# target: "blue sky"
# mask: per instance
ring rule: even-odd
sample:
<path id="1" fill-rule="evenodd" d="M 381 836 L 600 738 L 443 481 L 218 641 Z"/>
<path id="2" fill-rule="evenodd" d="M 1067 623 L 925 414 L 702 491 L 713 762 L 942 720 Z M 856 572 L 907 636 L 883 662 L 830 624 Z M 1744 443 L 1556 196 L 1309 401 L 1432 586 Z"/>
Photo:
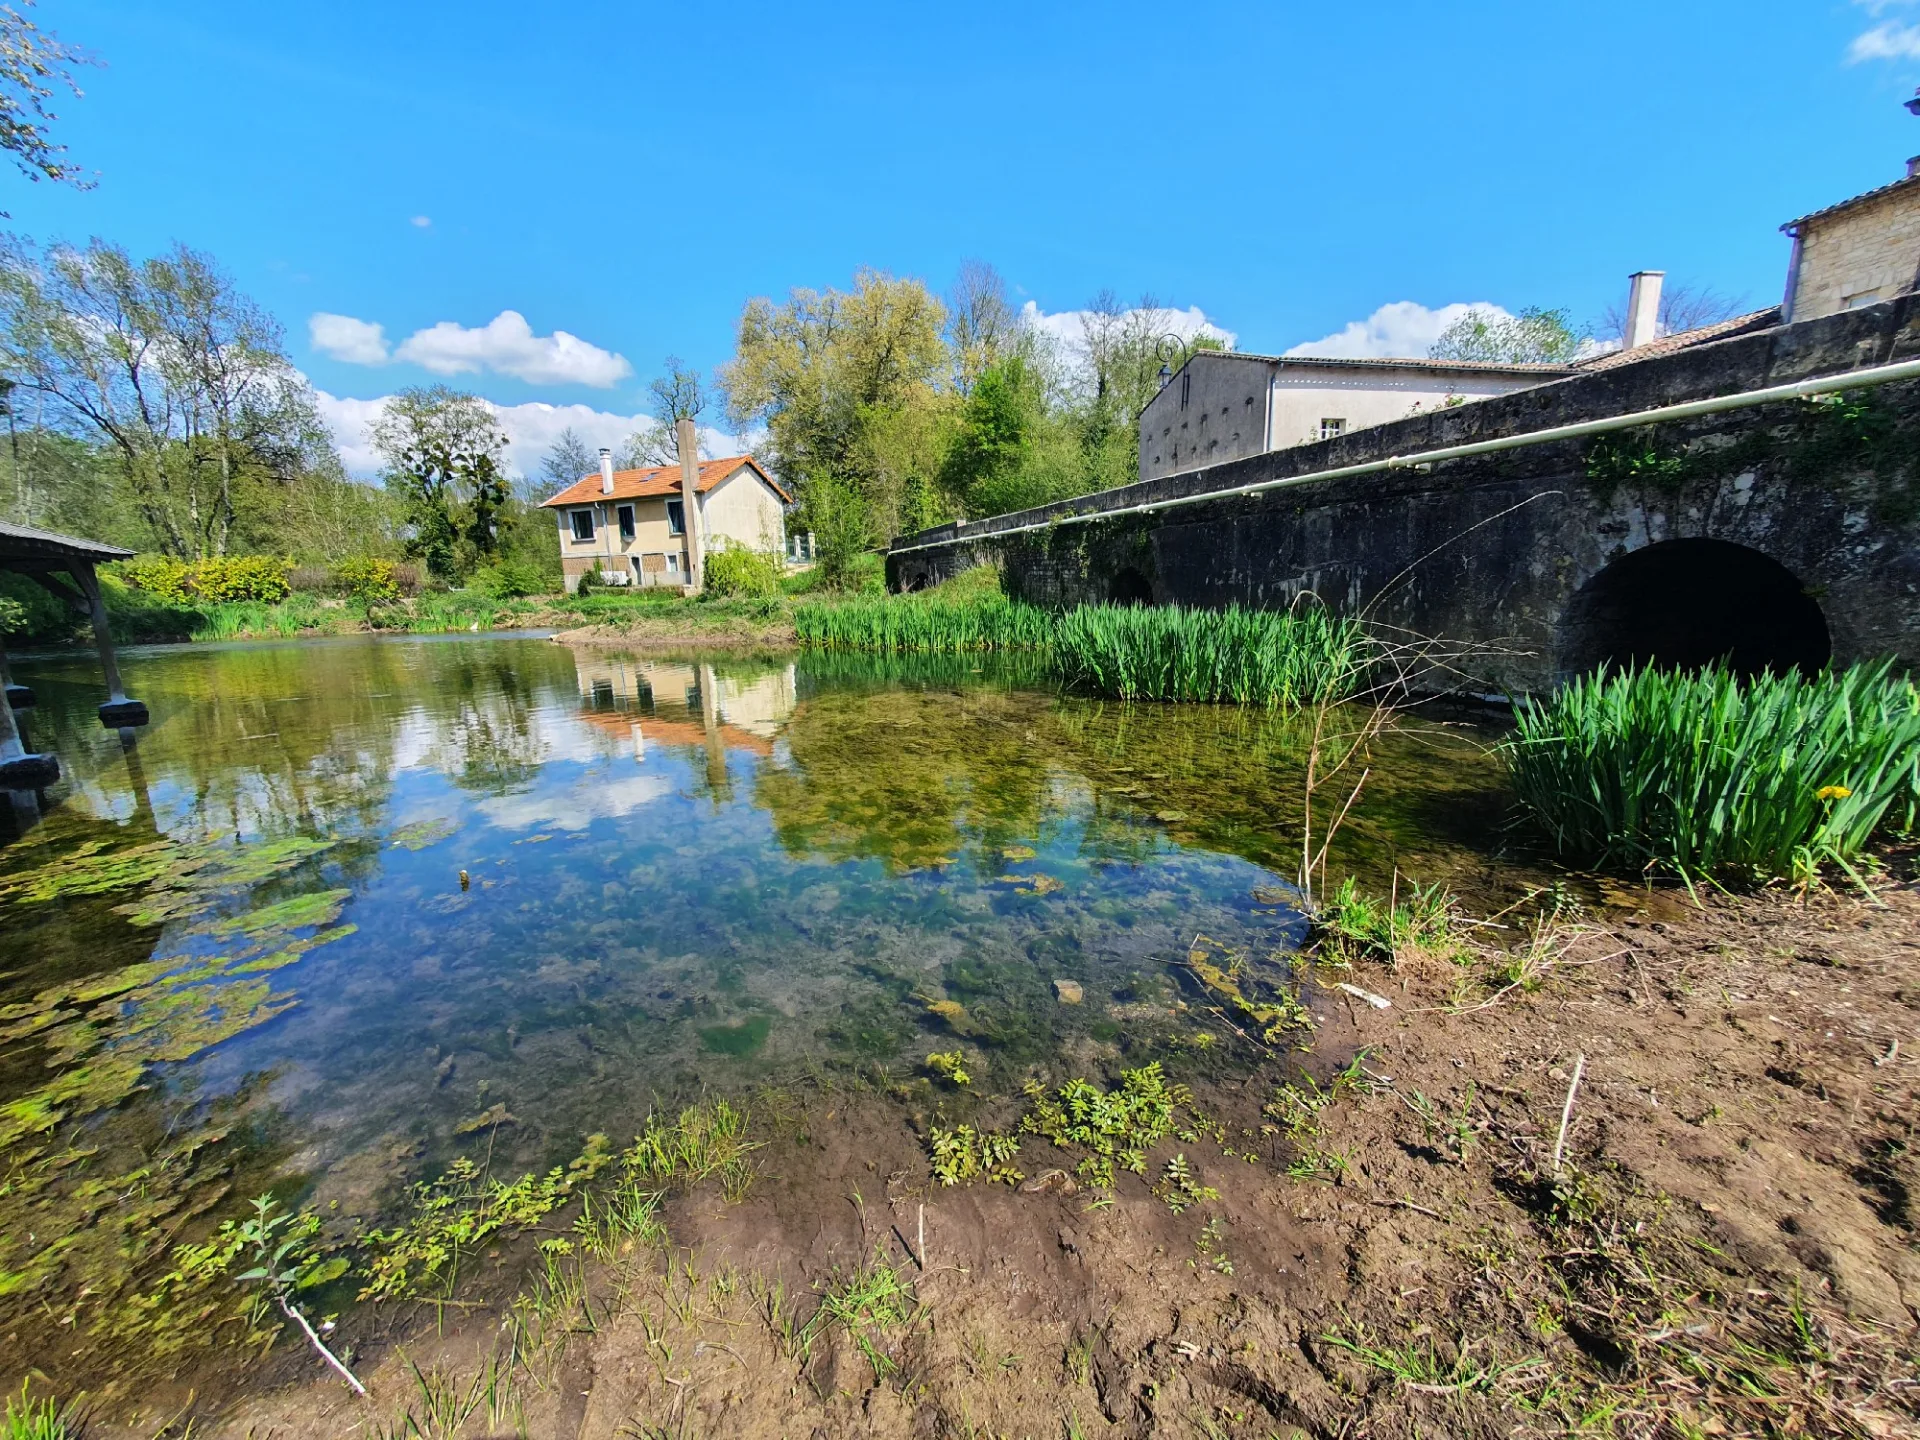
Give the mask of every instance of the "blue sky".
<path id="1" fill-rule="evenodd" d="M 61 109 L 60 135 L 100 183 L 90 193 L 0 179 L 14 227 L 41 239 L 104 236 L 145 254 L 179 240 L 210 252 L 285 323 L 293 356 L 325 394 L 351 460 L 364 405 L 402 385 L 448 378 L 503 405 L 523 460 L 567 417 L 606 440 L 644 409 L 644 384 L 668 352 L 708 369 L 728 356 L 746 298 L 845 283 L 863 263 L 946 287 L 963 258 L 987 259 L 1044 315 L 1072 312 L 1102 287 L 1200 311 L 1249 350 L 1277 351 L 1334 334 L 1392 304 L 1374 345 L 1417 344 L 1420 313 L 1453 303 L 1565 306 L 1595 321 L 1642 266 L 1767 305 L 1778 300 L 1788 252 L 1781 222 L 1894 178 L 1920 146 L 1920 125 L 1898 103 L 1920 82 L 1918 0 L 1766 0 L 1560 5 L 1505 3 L 880 5 L 369 3 L 288 4 L 41 0 L 32 17 L 106 62 Z"/>

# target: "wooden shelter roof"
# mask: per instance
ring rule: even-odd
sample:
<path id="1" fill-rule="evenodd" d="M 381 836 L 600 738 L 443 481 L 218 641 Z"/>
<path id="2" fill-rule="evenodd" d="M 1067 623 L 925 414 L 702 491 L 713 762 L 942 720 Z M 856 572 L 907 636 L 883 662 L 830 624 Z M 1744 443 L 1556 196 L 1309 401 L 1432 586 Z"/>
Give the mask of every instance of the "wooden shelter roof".
<path id="1" fill-rule="evenodd" d="M 27 568 L 59 567 L 72 562 L 99 564 L 131 557 L 135 551 L 93 540 L 0 522 L 0 567 Z"/>

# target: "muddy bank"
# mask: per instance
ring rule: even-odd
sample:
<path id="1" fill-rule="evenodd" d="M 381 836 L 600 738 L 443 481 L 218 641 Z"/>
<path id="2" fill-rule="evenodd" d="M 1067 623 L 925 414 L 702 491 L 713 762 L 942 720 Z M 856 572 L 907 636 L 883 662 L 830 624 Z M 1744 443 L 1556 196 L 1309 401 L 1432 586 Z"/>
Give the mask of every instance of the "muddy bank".
<path id="1" fill-rule="evenodd" d="M 637 615 L 560 631 L 549 638 L 560 644 L 582 647 L 604 646 L 622 648 L 644 653 L 693 649 L 755 651 L 787 651 L 797 646 L 797 636 L 790 617 L 784 614 L 770 619 L 734 614 L 704 615 L 683 610 L 661 615 Z"/>
<path id="2" fill-rule="evenodd" d="M 1920 893 L 1904 860 L 1875 905 L 1829 895 L 1710 900 L 1703 911 L 1668 893 L 1571 917 L 1467 970 L 1439 960 L 1319 975 L 1392 1001 L 1386 1010 L 1324 984 L 1310 1004 L 1322 1021 L 1305 1064 L 1274 1060 L 1248 1080 L 1195 1086 L 1217 1134 L 1165 1142 L 1108 1193 L 1071 1178 L 1072 1160 L 1030 1134 L 1016 1159 L 1025 1184 L 934 1184 L 924 1135 L 940 1104 L 925 1084 L 817 1085 L 762 1099 L 758 1182 L 733 1205 L 709 1182 L 672 1198 L 660 1215 L 670 1244 L 630 1238 L 609 1261 L 547 1269 L 510 1312 L 478 1301 L 431 1316 L 386 1308 L 381 1338 L 358 1313 L 342 1322 L 375 1395 L 368 1409 L 285 1340 L 261 1373 L 284 1388 L 232 1407 L 204 1434 L 300 1437 L 375 1431 L 458 1390 L 472 1405 L 460 1435 L 1349 1436 L 1556 1434 L 1585 1424 L 1627 1433 L 1910 1435 L 1920 1414 L 1914 1136 L 1920 1055 Z M 1177 1152 L 1201 1195 L 1174 1212 L 1163 1177 Z M 1011 1119 L 1025 1102 L 1009 1095 L 982 1107 L 982 1124 Z M 1552 1160 L 1578 1066 L 1559 1171 Z"/>

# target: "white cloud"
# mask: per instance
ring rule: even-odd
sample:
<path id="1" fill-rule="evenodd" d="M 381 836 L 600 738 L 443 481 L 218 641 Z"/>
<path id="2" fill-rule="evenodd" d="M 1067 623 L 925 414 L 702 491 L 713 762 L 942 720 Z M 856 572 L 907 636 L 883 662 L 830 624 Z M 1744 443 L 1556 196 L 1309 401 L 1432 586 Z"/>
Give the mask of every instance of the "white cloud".
<path id="1" fill-rule="evenodd" d="M 581 384 L 605 389 L 632 375 L 632 367 L 626 359 L 561 330 L 545 337 L 535 335 L 523 314 L 506 309 L 484 326 L 470 329 L 452 321 L 442 321 L 409 337 L 393 352 L 396 359 L 412 362 L 434 373 L 444 375 L 490 371 L 537 384 Z"/>
<path id="2" fill-rule="evenodd" d="M 484 400 L 508 437 L 506 458 L 509 469 L 520 475 L 537 474 L 542 460 L 564 430 L 572 428 L 590 448 L 608 447 L 618 450 L 627 437 L 655 423 L 645 412 L 625 415 L 597 410 L 585 404 L 556 405 L 540 402 L 503 405 Z M 378 475 L 381 462 L 370 443 L 368 431 L 390 397 L 359 399 L 336 396 L 316 390 L 317 406 L 332 435 L 347 472 L 364 480 Z M 699 434 L 704 454 L 718 456 L 745 453 L 752 448 L 743 437 L 703 426 Z"/>
<path id="3" fill-rule="evenodd" d="M 432 222 L 431 218 L 425 215 L 416 215 L 411 217 L 410 224 L 415 227 L 420 228 L 427 228 L 431 226 Z"/>
<path id="4" fill-rule="evenodd" d="M 1020 311 L 1021 324 L 1051 339 L 1061 359 L 1078 368 L 1087 361 L 1087 325 L 1094 313 L 1086 310 L 1044 313 L 1034 301 L 1028 300 Z M 1236 334 L 1212 322 L 1197 305 L 1183 309 L 1129 310 L 1119 319 L 1129 327 L 1144 322 L 1142 327 L 1155 334 L 1172 334 L 1186 341 L 1199 333 L 1211 335 L 1231 349 L 1237 340 Z"/>
<path id="5" fill-rule="evenodd" d="M 607 389 L 634 373 L 627 359 L 562 330 L 546 336 L 535 335 L 524 315 L 507 309 L 482 327 L 468 327 L 446 320 L 415 332 L 390 351 L 381 325 L 349 316 L 317 311 L 309 320 L 311 342 L 319 353 L 353 364 L 376 365 L 396 360 L 414 363 L 437 375 L 493 372 L 537 384 L 577 384 Z"/>
<path id="6" fill-rule="evenodd" d="M 1400 301 L 1383 305 L 1364 320 L 1349 322 L 1344 328 L 1320 339 L 1298 345 L 1283 353 L 1290 355 L 1341 358 L 1425 358 L 1431 346 L 1449 326 L 1472 309 L 1487 312 L 1492 319 L 1510 318 L 1508 311 L 1486 302 L 1454 303 L 1431 309 L 1414 301 Z"/>
<path id="7" fill-rule="evenodd" d="M 1886 21 L 1858 35 L 1848 48 L 1848 63 L 1890 59 L 1920 59 L 1920 25 L 1905 25 L 1892 21 Z"/>
<path id="8" fill-rule="evenodd" d="M 390 356 L 382 325 L 328 312 L 316 312 L 309 319 L 310 342 L 316 351 L 331 358 L 352 364 L 375 365 L 385 363 Z"/>

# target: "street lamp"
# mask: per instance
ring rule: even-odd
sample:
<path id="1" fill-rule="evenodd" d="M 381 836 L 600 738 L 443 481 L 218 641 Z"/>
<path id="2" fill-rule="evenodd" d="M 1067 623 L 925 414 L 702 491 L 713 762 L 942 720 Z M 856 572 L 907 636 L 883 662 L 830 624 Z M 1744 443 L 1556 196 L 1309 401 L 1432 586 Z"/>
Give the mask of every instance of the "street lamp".
<path id="1" fill-rule="evenodd" d="M 1183 367 L 1190 353 L 1191 342 L 1176 333 L 1170 332 L 1158 337 L 1154 342 L 1154 355 L 1162 361 L 1157 376 L 1160 389 L 1164 389 L 1176 371 L 1169 366 L 1172 359 L 1179 358 Z"/>

